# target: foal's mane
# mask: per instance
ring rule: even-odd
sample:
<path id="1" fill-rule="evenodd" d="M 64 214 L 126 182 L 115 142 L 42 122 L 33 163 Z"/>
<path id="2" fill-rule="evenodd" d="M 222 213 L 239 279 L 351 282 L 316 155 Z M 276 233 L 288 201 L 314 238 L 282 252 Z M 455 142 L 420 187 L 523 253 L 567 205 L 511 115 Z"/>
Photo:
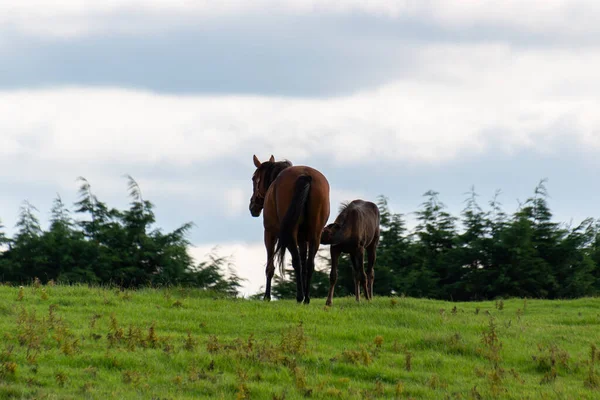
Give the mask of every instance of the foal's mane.
<path id="1" fill-rule="evenodd" d="M 341 202 L 341 203 L 338 210 L 338 214 L 346 213 L 347 211 L 347 209 L 351 201 L 343 201 L 345 202 Z"/>
<path id="2" fill-rule="evenodd" d="M 260 171 L 264 171 L 263 179 L 264 189 L 267 190 L 271 184 L 283 170 L 293 165 L 289 160 L 282 160 L 284 161 L 272 162 L 268 161 L 261 164 L 256 173 L 259 173 Z"/>
<path id="3" fill-rule="evenodd" d="M 360 215 L 364 215 L 365 211 L 364 208 L 355 204 L 350 204 L 354 201 L 345 201 L 341 202 L 338 210 L 338 216 L 335 220 L 340 223 L 344 223 L 346 219 L 351 212 L 356 212 L 360 214 Z"/>
<path id="4" fill-rule="evenodd" d="M 338 211 L 338 215 L 336 219 L 336 221 L 340 223 L 344 223 L 348 214 L 350 211 L 350 205 L 351 201 L 345 201 L 340 204 Z"/>

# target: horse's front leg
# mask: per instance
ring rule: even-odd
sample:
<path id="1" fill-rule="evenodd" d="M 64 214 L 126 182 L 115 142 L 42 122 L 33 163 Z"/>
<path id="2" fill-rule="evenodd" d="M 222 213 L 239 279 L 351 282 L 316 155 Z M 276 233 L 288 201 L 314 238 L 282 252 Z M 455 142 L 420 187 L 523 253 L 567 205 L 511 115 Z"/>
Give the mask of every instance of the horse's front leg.
<path id="1" fill-rule="evenodd" d="M 274 253 L 277 240 L 277 235 L 276 235 L 266 230 L 264 232 L 264 243 L 266 248 L 267 254 L 266 277 L 266 288 L 264 296 L 264 300 L 271 301 L 271 284 L 275 269 L 274 262 Z"/>

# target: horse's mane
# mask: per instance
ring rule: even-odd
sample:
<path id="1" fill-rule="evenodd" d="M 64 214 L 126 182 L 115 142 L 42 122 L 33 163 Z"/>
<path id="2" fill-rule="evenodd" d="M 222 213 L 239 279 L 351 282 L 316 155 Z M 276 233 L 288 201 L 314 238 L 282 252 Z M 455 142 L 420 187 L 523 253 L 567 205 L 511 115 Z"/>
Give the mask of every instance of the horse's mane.
<path id="1" fill-rule="evenodd" d="M 264 170 L 264 190 L 268 189 L 271 184 L 283 170 L 287 168 L 292 166 L 292 163 L 288 160 L 282 160 L 284 161 L 272 162 L 268 161 L 261 164 L 258 170 Z"/>

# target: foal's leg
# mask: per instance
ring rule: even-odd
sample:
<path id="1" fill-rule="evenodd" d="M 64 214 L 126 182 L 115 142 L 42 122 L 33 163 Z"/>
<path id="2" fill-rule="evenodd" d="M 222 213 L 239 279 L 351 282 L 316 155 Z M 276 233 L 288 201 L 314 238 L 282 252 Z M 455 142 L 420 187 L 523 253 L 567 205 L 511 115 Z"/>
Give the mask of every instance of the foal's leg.
<path id="1" fill-rule="evenodd" d="M 264 300 L 271 301 L 271 283 L 274 273 L 275 269 L 274 262 L 274 251 L 277 240 L 277 236 L 265 230 L 264 235 L 264 242 L 267 252 L 266 278 L 266 288 L 264 296 Z"/>
<path id="2" fill-rule="evenodd" d="M 372 243 L 367 249 L 367 269 L 366 273 L 367 277 L 367 287 L 369 291 L 368 296 L 368 300 L 372 299 L 373 294 L 374 272 L 374 266 L 376 259 L 376 253 L 377 243 Z"/>
<path id="3" fill-rule="evenodd" d="M 337 280 L 338 275 L 337 271 L 339 258 L 341 252 L 334 246 L 330 246 L 331 264 L 331 268 L 329 280 L 330 286 L 326 303 L 327 306 L 331 306 L 334 292 L 334 288 Z"/>
<path id="4" fill-rule="evenodd" d="M 308 245 L 308 255 L 305 268 L 305 284 L 304 303 L 309 305 L 310 301 L 310 288 L 312 276 L 315 268 L 315 259 L 319 246 L 319 239 L 311 239 Z"/>
<path id="5" fill-rule="evenodd" d="M 352 257 L 351 257 L 354 269 L 354 275 L 355 289 L 356 301 L 359 302 L 360 300 L 360 287 L 362 286 L 365 296 L 368 300 L 368 292 L 366 283 L 367 279 L 364 269 L 364 249 L 361 247 L 354 251 Z"/>

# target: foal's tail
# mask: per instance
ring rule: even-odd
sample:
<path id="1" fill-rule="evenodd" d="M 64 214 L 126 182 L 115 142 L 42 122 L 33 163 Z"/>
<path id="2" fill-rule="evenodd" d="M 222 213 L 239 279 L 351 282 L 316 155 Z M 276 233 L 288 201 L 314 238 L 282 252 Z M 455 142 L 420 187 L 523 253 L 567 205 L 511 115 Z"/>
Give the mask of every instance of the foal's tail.
<path id="1" fill-rule="evenodd" d="M 293 231 L 306 209 L 312 180 L 311 176 L 302 175 L 297 179 L 292 199 L 289 207 L 280 225 L 279 235 L 277 245 L 275 252 L 277 255 L 280 273 L 283 278 L 284 275 L 284 270 L 285 252 L 288 247 L 293 241 Z"/>

